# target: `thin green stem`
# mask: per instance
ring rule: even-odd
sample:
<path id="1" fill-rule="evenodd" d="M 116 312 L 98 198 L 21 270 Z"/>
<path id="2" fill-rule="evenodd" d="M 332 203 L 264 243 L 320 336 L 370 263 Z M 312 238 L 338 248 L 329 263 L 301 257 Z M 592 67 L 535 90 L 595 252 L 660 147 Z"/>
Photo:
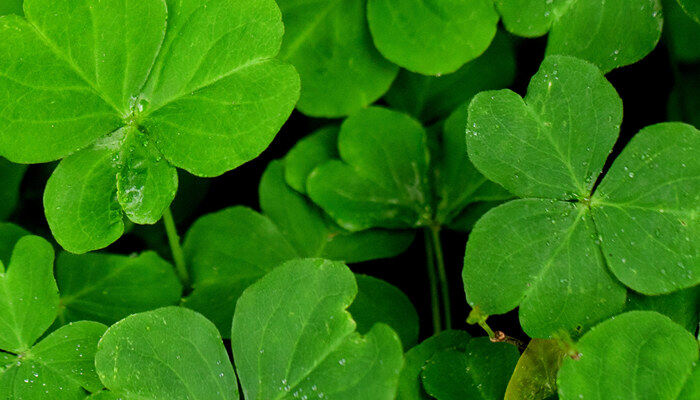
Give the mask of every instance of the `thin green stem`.
<path id="1" fill-rule="evenodd" d="M 489 338 L 493 341 L 497 338 L 496 334 L 490 327 L 487 323 L 486 320 L 489 316 L 483 313 L 482 313 L 478 306 L 475 306 L 469 314 L 467 320 L 467 324 L 478 324 L 487 334 Z"/>
<path id="2" fill-rule="evenodd" d="M 440 227 L 435 226 L 430 228 L 430 232 L 435 256 L 443 304 L 443 309 L 446 329 L 451 329 L 451 308 L 449 288 L 445 267 L 445 265 L 440 235 Z"/>
<path id="3" fill-rule="evenodd" d="M 434 252 L 430 235 L 430 234 L 426 228 L 424 243 L 425 241 L 427 268 L 430 288 L 433 325 L 434 334 L 441 332 L 442 328 L 439 299 L 437 277 L 435 269 Z"/>
<path id="4" fill-rule="evenodd" d="M 189 275 L 187 270 L 183 251 L 180 243 L 180 239 L 178 235 L 172 214 L 168 207 L 163 214 L 163 219 L 175 267 L 175 271 L 183 285 L 186 287 L 189 285 Z"/>

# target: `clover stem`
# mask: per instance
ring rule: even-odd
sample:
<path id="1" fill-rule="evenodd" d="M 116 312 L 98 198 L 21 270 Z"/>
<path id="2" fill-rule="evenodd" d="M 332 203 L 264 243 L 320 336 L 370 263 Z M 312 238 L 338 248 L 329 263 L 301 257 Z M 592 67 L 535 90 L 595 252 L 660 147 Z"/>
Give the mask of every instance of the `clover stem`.
<path id="1" fill-rule="evenodd" d="M 175 224 L 170 208 L 167 207 L 163 215 L 163 219 L 175 267 L 175 271 L 184 287 L 189 285 L 189 275 L 186 267 L 184 255 L 177 232 Z"/>
<path id="2" fill-rule="evenodd" d="M 486 322 L 488 315 L 483 313 L 478 306 L 475 306 L 469 314 L 467 319 L 467 323 L 471 325 L 473 324 L 477 324 L 486 332 L 488 336 L 492 341 L 497 340 L 497 337 L 495 333 Z"/>
<path id="3" fill-rule="evenodd" d="M 433 244 L 427 228 L 425 231 L 425 239 L 424 239 L 426 251 L 427 270 L 429 279 L 431 299 L 433 326 L 434 334 L 439 333 L 442 329 L 438 289 L 437 277 L 435 268 Z"/>
<path id="4" fill-rule="evenodd" d="M 436 262 L 442 298 L 445 323 L 445 329 L 451 329 L 451 307 L 449 289 L 445 267 L 444 257 L 440 237 L 440 226 L 431 226 L 430 231 Z"/>

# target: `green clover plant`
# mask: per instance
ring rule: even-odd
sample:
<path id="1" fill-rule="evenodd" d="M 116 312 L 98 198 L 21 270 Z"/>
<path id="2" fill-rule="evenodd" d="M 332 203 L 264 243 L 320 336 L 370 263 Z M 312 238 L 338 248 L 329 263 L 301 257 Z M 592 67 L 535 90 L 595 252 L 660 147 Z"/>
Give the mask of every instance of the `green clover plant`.
<path id="1" fill-rule="evenodd" d="M 549 337 L 560 329 L 579 330 L 620 311 L 625 303 L 626 291 L 623 285 L 647 295 L 658 295 L 697 285 L 700 281 L 698 212 L 700 164 L 694 156 L 699 147 L 700 133 L 694 127 L 679 123 L 658 124 L 645 128 L 633 138 L 597 185 L 600 173 L 617 137 L 622 116 L 622 104 L 615 90 L 592 64 L 571 57 L 553 56 L 546 59 L 532 80 L 525 99 L 509 90 L 480 93 L 470 104 L 467 139 L 470 158 L 476 167 L 488 177 L 521 198 L 491 210 L 476 223 L 467 245 L 463 275 L 465 291 L 470 304 L 485 314 L 503 313 L 519 306 L 520 320 L 524 330 L 533 337 Z"/>
<path id="2" fill-rule="evenodd" d="M 0 153 L 13 162 L 34 163 L 61 160 L 47 185 L 44 200 L 47 218 L 58 243 L 75 254 L 104 247 L 118 239 L 124 230 L 123 214 L 135 223 L 152 224 L 159 220 L 175 195 L 177 185 L 176 166 L 199 176 L 217 176 L 255 157 L 266 148 L 291 111 L 298 97 L 299 81 L 293 67 L 275 59 L 281 43 L 283 30 L 280 11 L 273 0 L 238 1 L 230 0 L 201 1 L 147 0 L 136 2 L 113 0 L 102 2 L 28 0 L 24 2 L 25 18 L 10 15 L 0 18 L 0 111 Z"/>

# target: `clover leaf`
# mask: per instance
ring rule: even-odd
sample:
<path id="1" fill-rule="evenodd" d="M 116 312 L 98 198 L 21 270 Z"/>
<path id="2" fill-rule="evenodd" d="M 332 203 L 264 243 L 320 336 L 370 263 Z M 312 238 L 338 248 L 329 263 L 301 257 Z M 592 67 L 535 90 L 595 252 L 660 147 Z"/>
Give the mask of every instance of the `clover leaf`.
<path id="1" fill-rule="evenodd" d="M 639 310 L 654 311 L 666 316 L 678 324 L 684 327 L 690 332 L 694 332 L 698 328 L 698 324 L 700 317 L 700 286 L 694 287 L 664 295 L 649 296 L 645 296 L 635 292 L 629 292 L 625 311 Z"/>
<path id="2" fill-rule="evenodd" d="M 253 158 L 265 149 L 290 113 L 299 94 L 298 76 L 290 65 L 275 60 L 283 36 L 282 16 L 273 0 L 256 0 L 243 3 L 231 0 L 147 0 L 130 3 L 114 0 L 100 2 L 28 0 L 24 1 L 25 18 L 11 15 L 0 18 L 0 93 L 0 153 L 15 163 L 35 163 L 63 159 L 47 185 L 44 201 L 48 222 L 58 242 L 70 252 L 81 253 L 109 245 L 123 233 L 122 212 L 135 223 L 155 223 L 172 200 L 177 186 L 175 166 L 200 176 L 217 176 Z"/>
<path id="3" fill-rule="evenodd" d="M 480 91 L 507 87 L 512 83 L 515 75 L 515 56 L 513 46 L 509 37 L 502 33 L 497 33 L 491 44 L 482 55 L 464 65 L 455 72 L 447 75 L 439 76 L 425 76 L 402 69 L 384 98 L 393 109 L 404 112 L 425 123 L 433 122 L 437 119 L 445 118 L 459 106 L 468 101 Z"/>
<path id="4" fill-rule="evenodd" d="M 285 36 L 280 53 L 280 58 L 288 61 L 294 65 L 299 72 L 303 87 L 297 108 L 305 114 L 317 117 L 338 117 L 350 114 L 370 104 L 381 97 L 388 90 L 398 71 L 398 67 L 384 59 L 374 46 L 367 24 L 366 13 L 366 0 L 350 0 L 311 2 L 303 0 L 278 0 L 285 24 Z"/>
<path id="5" fill-rule="evenodd" d="M 505 343 L 492 343 L 488 337 L 472 338 L 466 345 L 464 351 L 450 350 L 444 350 L 437 353 L 427 362 L 421 376 L 425 391 L 438 400 L 456 400 L 472 398 L 481 398 L 487 400 L 498 400 L 503 399 L 508 381 L 518 360 L 519 352 L 515 346 Z"/>
<path id="6" fill-rule="evenodd" d="M 416 121 L 404 114 L 379 107 L 373 107 L 361 111 L 350 117 L 342 124 L 338 138 L 339 160 L 330 160 L 315 168 L 307 179 L 307 191 L 312 200 L 327 212 L 344 228 L 354 231 L 378 227 L 397 229 L 415 228 L 446 224 L 468 205 L 477 201 L 498 200 L 510 197 L 505 191 L 485 179 L 464 156 L 462 115 L 456 113 L 447 120 L 442 138 L 429 138 L 437 142 L 431 172 L 431 159 L 426 130 Z"/>
<path id="7" fill-rule="evenodd" d="M 109 390 L 120 397 L 140 399 L 146 398 L 155 400 L 181 398 L 196 400 L 219 399 L 223 400 L 238 399 L 238 387 L 236 377 L 221 338 L 215 326 L 198 313 L 180 307 L 167 307 L 151 311 L 132 315 L 111 326 L 100 340 L 95 357 L 96 370 L 101 380 Z"/>
<path id="8" fill-rule="evenodd" d="M 112 324 L 132 314 L 179 303 L 182 287 L 171 265 L 163 260 L 155 252 L 145 252 L 137 256 L 126 256 L 94 253 L 82 255 L 74 255 L 66 252 L 59 254 L 56 263 L 56 279 L 60 294 L 60 305 L 58 318 L 61 323 L 83 320 L 90 320 L 108 324 Z"/>
<path id="9" fill-rule="evenodd" d="M 491 0 L 473 0 L 468 2 L 441 0 L 426 2 L 418 0 L 367 0 L 367 16 L 374 43 L 383 56 L 408 70 L 428 75 L 445 74 L 454 72 L 465 63 L 481 55 L 491 42 L 495 34 L 499 17 Z"/>
<path id="10" fill-rule="evenodd" d="M 648 294 L 661 294 L 696 285 L 700 277 L 697 260 L 698 245 L 697 196 L 700 165 L 694 156 L 700 137 L 694 127 L 676 123 L 653 125 L 636 135 L 615 161 L 595 191 L 591 193 L 618 134 L 622 111 L 619 97 L 595 66 L 582 60 L 563 56 L 552 56 L 545 59 L 531 82 L 525 99 L 508 90 L 481 93 L 470 103 L 467 139 L 470 159 L 486 176 L 522 198 L 492 209 L 476 224 L 467 244 L 463 277 L 467 299 L 472 306 L 478 305 L 485 314 L 503 313 L 519 306 L 521 326 L 532 337 L 547 337 L 560 329 L 579 330 L 621 310 L 625 301 L 625 289 L 609 274 L 608 269 L 629 288 Z"/>
<path id="11" fill-rule="evenodd" d="M 317 398 L 387 400 L 394 398 L 400 370 L 403 365 L 403 354 L 400 340 L 394 331 L 384 324 L 377 324 L 363 337 L 355 331 L 355 323 L 346 309 L 352 302 L 357 292 L 357 285 L 350 270 L 341 263 L 318 259 L 293 260 L 273 270 L 246 290 L 237 302 L 231 333 L 233 353 L 244 396 L 247 400 L 266 399 Z"/>
<path id="12" fill-rule="evenodd" d="M 245 207 L 233 207 L 202 217 L 193 224 L 185 238 L 184 251 L 192 277 L 194 290 L 191 295 L 184 299 L 184 305 L 202 313 L 215 323 L 225 337 L 228 333 L 236 300 L 244 289 L 283 262 L 302 257 L 321 257 L 349 262 L 357 262 L 380 258 L 391 257 L 404 251 L 414 238 L 412 232 L 373 230 L 354 233 L 345 231 L 325 216 L 320 209 L 288 186 L 284 179 L 284 165 L 276 160 L 269 164 L 260 182 L 259 195 L 263 215 Z"/>
<path id="13" fill-rule="evenodd" d="M 584 335 L 576 345 L 580 356 L 575 359 L 568 358 L 564 360 L 558 378 L 559 395 L 562 400 L 579 399 L 623 398 L 632 400 L 646 398 L 665 400 L 684 398 L 679 395 L 685 386 L 697 385 L 697 372 L 692 378 L 698 359 L 698 342 L 690 333 L 666 317 L 654 312 L 646 311 L 632 311 L 615 317 L 599 324 Z"/>
<path id="14" fill-rule="evenodd" d="M 528 37 L 541 36 L 548 32 L 547 55 L 569 55 L 584 59 L 594 63 L 604 72 L 639 61 L 654 49 L 660 37 L 663 23 L 660 0 L 620 0 L 616 1 L 594 0 L 556 0 L 552 1 L 532 0 L 496 0 L 496 6 L 503 19 L 506 29 L 515 34 Z"/>
<path id="15" fill-rule="evenodd" d="M 7 0 L 0 3 L 0 15 L 13 14 L 22 15 L 22 6 L 23 0 Z"/>
<path id="16" fill-rule="evenodd" d="M 4 351 L 1 358 L 3 365 L 0 369 L 0 397 L 16 399 L 60 398 L 65 399 L 83 399 L 88 391 L 92 392 L 100 390 L 102 386 L 94 370 L 93 359 L 98 340 L 107 327 L 99 323 L 83 321 L 61 327 L 36 343 L 37 339 L 44 334 L 56 317 L 59 301 L 56 283 L 53 278 L 53 250 L 50 244 L 38 236 L 25 236 L 16 241 L 7 270 L 0 261 L 0 350 Z"/>
<path id="17" fill-rule="evenodd" d="M 0 187 L 3 189 L 0 192 L 0 220 L 6 220 L 14 210 L 18 201 L 20 184 L 26 171 L 26 166 L 22 165 L 13 164 L 0 157 Z"/>

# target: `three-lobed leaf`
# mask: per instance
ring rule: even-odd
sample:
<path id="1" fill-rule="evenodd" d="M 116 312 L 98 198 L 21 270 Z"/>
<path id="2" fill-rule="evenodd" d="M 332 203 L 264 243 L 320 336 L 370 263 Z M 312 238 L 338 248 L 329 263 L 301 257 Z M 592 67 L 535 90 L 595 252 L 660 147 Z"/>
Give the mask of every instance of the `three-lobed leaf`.
<path id="1" fill-rule="evenodd" d="M 238 300 L 231 333 L 233 353 L 244 396 L 247 400 L 264 399 L 321 398 L 349 399 L 394 399 L 400 370 L 403 365 L 403 354 L 400 340 L 394 331 L 384 324 L 377 324 L 363 337 L 355 331 L 355 324 L 347 310 L 357 292 L 357 286 L 350 270 L 341 263 L 318 259 L 293 260 L 275 269 L 247 289 Z"/>
<path id="2" fill-rule="evenodd" d="M 547 58 L 533 79 L 524 100 L 510 91 L 486 92 L 476 96 L 470 105 L 467 139 L 470 159 L 487 177 L 523 198 L 491 210 L 476 225 L 467 245 L 463 275 L 468 301 L 489 313 L 503 313 L 520 305 L 521 325 L 533 337 L 547 337 L 560 329 L 579 330 L 621 310 L 626 292 L 608 272 L 608 268 L 627 286 L 647 294 L 666 293 L 695 285 L 698 281 L 697 202 L 699 167 L 692 154 L 698 147 L 698 130 L 683 124 L 659 124 L 645 129 L 636 136 L 613 164 L 595 192 L 591 191 L 617 136 L 621 114 L 621 104 L 612 87 L 591 64 L 569 57 L 553 56 Z M 492 244 L 496 241 L 503 244 L 497 250 Z"/>
<path id="3" fill-rule="evenodd" d="M 275 59 L 282 41 L 283 28 L 279 9 L 273 0 L 242 2 L 230 0 L 202 1 L 149 0 L 133 3 L 122 0 L 109 0 L 101 3 L 35 0 L 25 1 L 26 18 L 11 15 L 0 18 L 0 30 L 5 41 L 0 46 L 0 152 L 13 162 L 32 163 L 64 159 L 49 183 L 45 196 L 47 218 L 58 242 L 72 252 L 80 253 L 104 247 L 118 238 L 123 230 L 122 211 L 135 223 L 155 223 L 172 200 L 177 186 L 175 166 L 201 176 L 217 176 L 257 156 L 271 141 L 292 110 L 299 94 L 299 80 L 294 68 Z"/>

